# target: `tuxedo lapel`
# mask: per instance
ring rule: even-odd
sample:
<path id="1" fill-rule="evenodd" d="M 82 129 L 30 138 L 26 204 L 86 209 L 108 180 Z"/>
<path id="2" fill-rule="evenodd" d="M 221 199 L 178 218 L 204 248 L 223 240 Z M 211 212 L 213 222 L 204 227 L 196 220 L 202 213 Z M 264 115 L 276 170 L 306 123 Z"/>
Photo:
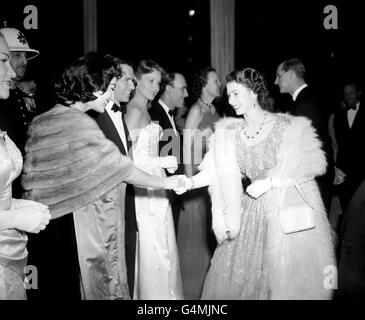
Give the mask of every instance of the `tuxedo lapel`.
<path id="1" fill-rule="evenodd" d="M 131 159 L 133 159 L 132 146 L 132 140 L 131 140 L 128 128 L 124 118 L 124 115 L 122 115 L 122 120 L 124 128 L 124 132 L 125 134 L 127 146 L 128 151 L 128 155 L 129 155 Z"/>
<path id="2" fill-rule="evenodd" d="M 130 296 L 133 297 L 135 270 L 136 239 L 137 224 L 135 210 L 135 197 L 133 185 L 127 184 L 125 194 L 125 256 L 127 272 L 127 278 Z M 128 156 L 122 141 L 114 124 L 106 110 L 104 113 L 93 114 L 93 117 L 106 137 L 108 139 L 115 143 L 122 154 Z M 123 121 L 125 128 L 125 133 L 128 134 L 127 128 L 124 121 Z M 126 139 L 128 145 L 128 139 Z"/>
<path id="3" fill-rule="evenodd" d="M 112 141 L 116 144 L 120 151 L 123 155 L 128 155 L 121 139 L 116 128 L 115 127 L 113 122 L 107 112 L 106 111 L 103 113 L 98 115 L 95 119 L 103 133 L 105 134 L 106 138 Z"/>
<path id="4" fill-rule="evenodd" d="M 350 133 L 351 132 L 357 131 L 358 127 L 365 125 L 364 120 L 364 109 L 363 111 L 360 103 L 359 109 L 356 114 L 353 124 L 350 129 Z"/>
<path id="5" fill-rule="evenodd" d="M 159 116 L 160 126 L 161 126 L 163 130 L 169 129 L 173 129 L 173 127 L 168 116 L 162 106 L 158 103 L 156 103 L 155 107 L 157 112 Z"/>
<path id="6" fill-rule="evenodd" d="M 155 103 L 149 110 L 152 121 L 157 122 L 157 120 L 163 131 L 162 138 L 161 136 L 159 143 L 159 150 L 160 156 L 166 156 L 165 152 L 167 151 L 169 155 L 173 155 L 177 157 L 179 165 L 178 169 L 175 173 L 183 174 L 184 170 L 182 163 L 182 145 L 180 137 L 180 134 L 175 132 L 168 116 L 163 108 L 159 103 Z M 170 148 L 166 148 L 168 143 Z M 163 154 L 160 152 L 164 149 Z M 175 125 L 176 128 L 176 122 Z"/>

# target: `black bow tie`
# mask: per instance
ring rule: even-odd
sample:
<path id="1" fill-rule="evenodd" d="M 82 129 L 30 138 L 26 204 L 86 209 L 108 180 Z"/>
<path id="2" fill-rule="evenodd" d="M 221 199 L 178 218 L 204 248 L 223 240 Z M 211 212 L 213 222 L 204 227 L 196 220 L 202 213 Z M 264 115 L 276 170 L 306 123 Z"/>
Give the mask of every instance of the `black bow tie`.
<path id="1" fill-rule="evenodd" d="M 126 113 L 127 111 L 127 109 L 125 105 L 119 106 L 118 105 L 114 103 L 111 109 L 111 110 L 115 112 L 119 112 Z"/>
<path id="2" fill-rule="evenodd" d="M 174 112 L 171 110 L 168 111 L 168 112 L 171 117 L 173 117 Z"/>
<path id="3" fill-rule="evenodd" d="M 357 108 L 355 104 L 354 106 L 350 107 L 352 106 L 347 106 L 346 110 L 352 110 L 350 109 L 355 110 L 357 109 Z"/>

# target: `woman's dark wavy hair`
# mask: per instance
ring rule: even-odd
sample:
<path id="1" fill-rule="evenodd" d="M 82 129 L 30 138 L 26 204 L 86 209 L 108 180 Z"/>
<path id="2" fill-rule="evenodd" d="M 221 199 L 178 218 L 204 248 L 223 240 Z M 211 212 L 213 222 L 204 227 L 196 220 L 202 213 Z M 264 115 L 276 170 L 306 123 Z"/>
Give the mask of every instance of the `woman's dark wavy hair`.
<path id="1" fill-rule="evenodd" d="M 68 105 L 78 102 L 85 103 L 96 99 L 92 92 L 100 91 L 105 92 L 110 82 L 114 77 L 118 78 L 122 76 L 122 70 L 120 64 L 121 60 L 110 55 L 105 55 L 95 52 L 91 52 L 75 60 L 70 66 L 65 69 L 60 78 L 54 85 L 56 102 Z"/>
<path id="2" fill-rule="evenodd" d="M 195 100 L 199 99 L 201 95 L 202 91 L 202 90 L 206 85 L 208 81 L 208 77 L 209 73 L 214 72 L 217 70 L 211 67 L 206 67 L 194 74 L 191 91 L 191 98 Z"/>
<path id="3" fill-rule="evenodd" d="M 226 78 L 226 83 L 232 82 L 236 82 L 240 84 L 253 91 L 257 95 L 257 99 L 259 104 L 261 108 L 268 111 L 272 111 L 270 105 L 268 101 L 269 95 L 269 91 L 266 84 L 265 78 L 256 70 L 252 68 L 244 68 L 242 69 L 236 70 L 230 73 Z"/>
<path id="4" fill-rule="evenodd" d="M 137 66 L 135 71 L 135 75 L 137 79 L 140 79 L 143 74 L 146 74 L 151 73 L 155 70 L 160 71 L 161 75 L 161 79 L 162 78 L 164 77 L 166 72 L 162 66 L 153 60 L 150 59 L 140 60 Z"/>

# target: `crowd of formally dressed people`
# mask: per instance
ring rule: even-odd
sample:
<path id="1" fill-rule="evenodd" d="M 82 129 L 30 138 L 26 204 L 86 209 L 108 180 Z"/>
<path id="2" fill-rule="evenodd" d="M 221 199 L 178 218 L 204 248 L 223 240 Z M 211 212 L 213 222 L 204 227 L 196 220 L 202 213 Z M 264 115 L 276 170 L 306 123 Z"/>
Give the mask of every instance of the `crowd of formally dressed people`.
<path id="1" fill-rule="evenodd" d="M 23 81 L 28 61 L 40 52 L 30 48 L 23 34 L 18 29 L 4 28 L 0 30 L 0 155 L 0 299 L 120 299 L 126 300 L 237 299 L 323 299 L 359 297 L 365 292 L 365 274 L 360 270 L 365 261 L 362 211 L 365 200 L 363 158 L 357 151 L 363 131 L 360 107 L 360 87 L 354 82 L 345 83 L 342 105 L 328 118 L 310 85 L 305 82 L 305 65 L 297 58 L 281 62 L 277 68 L 275 83 L 281 92 L 291 94 L 293 104 L 288 113 L 276 112 L 264 75 L 252 68 L 238 68 L 225 77 L 224 95 L 219 73 L 210 66 L 197 71 L 190 86 L 182 73 L 168 70 L 152 59 L 141 60 L 136 65 L 112 55 L 92 52 L 74 60 L 53 83 L 53 105 L 39 109 L 28 81 Z M 38 274 L 36 290 L 24 290 L 25 265 L 35 265 Z M 189 107 L 186 103 L 187 97 L 192 103 Z"/>

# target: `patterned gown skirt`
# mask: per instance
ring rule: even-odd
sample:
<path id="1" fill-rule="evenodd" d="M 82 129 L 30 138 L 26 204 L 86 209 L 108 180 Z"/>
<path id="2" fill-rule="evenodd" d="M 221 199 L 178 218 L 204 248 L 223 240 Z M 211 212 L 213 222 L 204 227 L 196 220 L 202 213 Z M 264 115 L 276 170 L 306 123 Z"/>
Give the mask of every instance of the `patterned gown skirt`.
<path id="1" fill-rule="evenodd" d="M 245 194 L 243 198 L 243 209 L 240 233 L 232 240 L 226 240 L 218 246 L 212 259 L 210 268 L 205 281 L 202 295 L 202 299 L 211 299 L 246 300 L 250 299 L 257 300 L 261 300 L 270 299 L 270 290 L 268 281 L 267 264 L 265 260 L 265 256 L 267 233 L 267 221 L 264 210 L 264 203 L 263 198 L 256 200 Z"/>
<path id="2" fill-rule="evenodd" d="M 26 300 L 27 298 L 23 280 L 21 276 L 13 270 L 6 267 L 0 264 L 0 300 Z"/>

